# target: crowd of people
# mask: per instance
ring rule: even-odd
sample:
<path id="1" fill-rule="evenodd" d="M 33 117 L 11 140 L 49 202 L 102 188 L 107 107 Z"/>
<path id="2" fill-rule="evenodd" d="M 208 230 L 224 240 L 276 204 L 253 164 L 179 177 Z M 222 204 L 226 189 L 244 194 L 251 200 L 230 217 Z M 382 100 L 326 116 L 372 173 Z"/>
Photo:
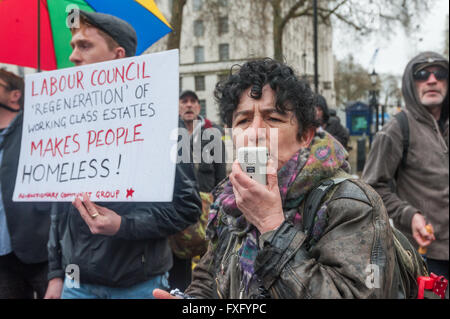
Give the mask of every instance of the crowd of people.
<path id="1" fill-rule="evenodd" d="M 296 75 L 290 66 L 267 58 L 250 61 L 233 70 L 226 79 L 218 83 L 214 92 L 222 124 L 232 129 L 234 142 L 246 133 L 246 145 L 255 145 L 262 141 L 267 145 L 276 138 L 277 152 L 269 157 L 267 168 L 267 184 L 263 185 L 249 178 L 236 159 L 229 173 L 225 162 L 225 145 L 218 161 L 208 146 L 211 141 L 202 139 L 204 129 L 214 128 L 223 133 L 222 128 L 201 115 L 200 100 L 194 91 L 183 91 L 179 97 L 179 127 L 187 130 L 191 146 L 200 144 L 200 154 L 207 153 L 216 159 L 212 162 L 196 159 L 193 149 L 176 164 L 175 184 L 172 202 L 154 203 L 128 202 L 94 203 L 86 195 L 69 203 L 12 202 L 18 164 L 23 124 L 24 80 L 16 75 L 0 69 L 0 298 L 181 298 L 405 298 L 417 295 L 418 285 L 405 286 L 398 254 L 398 233 L 405 235 L 414 249 L 426 249 L 425 270 L 419 269 L 423 260 L 418 261 L 413 276 L 436 274 L 448 278 L 449 157 L 448 150 L 448 60 L 433 52 L 424 52 L 410 61 L 403 75 L 403 95 L 406 105 L 404 112 L 409 129 L 407 137 L 398 118 L 392 120 L 376 135 L 361 179 L 351 175 L 348 160 L 349 133 L 329 107 L 324 97 L 314 93 L 307 82 Z M 72 29 L 70 60 L 77 66 L 134 56 L 137 44 L 136 32 L 127 22 L 107 14 L 80 11 L 80 26 Z M 205 248 L 201 253 L 178 253 L 172 241 L 191 227 L 200 235 Z M 274 129 L 278 131 L 275 138 L 269 133 Z M 71 269 L 76 264 L 77 277 Z M 175 297 L 172 289 L 179 289 Z M 188 247 L 190 236 L 184 242 Z"/>

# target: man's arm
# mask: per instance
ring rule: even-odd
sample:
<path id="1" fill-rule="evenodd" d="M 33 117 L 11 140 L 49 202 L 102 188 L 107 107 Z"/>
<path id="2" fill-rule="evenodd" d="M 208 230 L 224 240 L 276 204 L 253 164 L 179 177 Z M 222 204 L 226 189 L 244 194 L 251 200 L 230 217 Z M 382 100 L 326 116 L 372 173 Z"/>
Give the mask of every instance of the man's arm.
<path id="1" fill-rule="evenodd" d="M 185 229 L 192 224 L 198 221 L 201 214 L 202 205 L 192 163 L 178 163 L 176 167 L 175 182 L 173 200 L 171 203 L 153 203 L 150 205 L 143 204 L 138 206 L 132 213 L 122 217 L 122 224 L 116 236 L 128 239 L 141 239 L 166 237 Z"/>
<path id="2" fill-rule="evenodd" d="M 49 284 L 45 296 L 46 299 L 59 299 L 61 295 L 63 282 L 65 273 L 62 264 L 61 245 L 60 247 L 59 240 L 60 236 L 59 231 L 58 232 L 60 220 L 66 212 L 62 211 L 62 207 L 64 204 L 53 203 L 51 211 L 51 222 L 49 236 L 49 240 L 47 245 L 48 251 L 48 276 Z"/>
<path id="3" fill-rule="evenodd" d="M 397 121 L 393 120 L 387 124 L 383 130 L 377 133 L 373 142 L 363 171 L 362 178 L 365 182 L 372 186 L 382 198 L 385 206 L 390 217 L 394 220 L 397 225 L 401 225 L 407 229 L 411 229 L 412 220 L 414 215 L 420 211 L 407 202 L 400 199 L 392 188 L 392 181 L 394 181 L 397 169 L 400 165 L 403 151 L 401 131 Z"/>
<path id="4" fill-rule="evenodd" d="M 49 270 L 48 275 L 48 280 L 55 278 L 64 278 L 64 271 L 62 267 L 62 261 L 60 241 L 59 227 L 60 219 L 65 217 L 66 212 L 62 211 L 64 204 L 53 203 L 51 210 L 51 222 L 49 234 L 49 240 L 47 245 L 48 251 L 48 266 Z"/>
<path id="5" fill-rule="evenodd" d="M 120 215 L 116 212 L 103 206 L 94 204 L 87 199 L 82 203 L 78 200 L 74 204 L 89 227 L 92 233 L 119 237 L 130 240 L 136 240 L 166 237 L 182 230 L 186 228 L 197 221 L 201 213 L 201 200 L 199 195 L 192 164 L 181 163 L 176 165 L 175 182 L 173 200 L 169 203 L 139 203 L 129 204 L 133 208 L 125 214 Z"/>

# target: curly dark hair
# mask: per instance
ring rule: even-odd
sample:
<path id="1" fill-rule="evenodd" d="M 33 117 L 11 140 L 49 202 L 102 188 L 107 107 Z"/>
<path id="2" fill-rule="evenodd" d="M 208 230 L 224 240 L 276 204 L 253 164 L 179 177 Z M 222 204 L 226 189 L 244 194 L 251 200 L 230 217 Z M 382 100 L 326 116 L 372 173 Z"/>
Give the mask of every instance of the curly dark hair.
<path id="1" fill-rule="evenodd" d="M 275 91 L 276 99 L 275 108 L 279 113 L 284 114 L 289 111 L 292 111 L 296 117 L 299 124 L 299 131 L 297 137 L 300 140 L 305 130 L 318 125 L 315 119 L 314 94 L 307 82 L 298 78 L 291 67 L 269 58 L 246 62 L 243 66 L 232 66 L 229 77 L 225 80 L 217 83 L 214 93 L 215 99 L 219 106 L 219 114 L 221 119 L 228 127 L 232 127 L 232 116 L 238 105 L 243 92 L 249 88 L 251 88 L 250 96 L 254 99 L 260 99 L 262 96 L 262 90 L 264 86 L 268 84 Z"/>

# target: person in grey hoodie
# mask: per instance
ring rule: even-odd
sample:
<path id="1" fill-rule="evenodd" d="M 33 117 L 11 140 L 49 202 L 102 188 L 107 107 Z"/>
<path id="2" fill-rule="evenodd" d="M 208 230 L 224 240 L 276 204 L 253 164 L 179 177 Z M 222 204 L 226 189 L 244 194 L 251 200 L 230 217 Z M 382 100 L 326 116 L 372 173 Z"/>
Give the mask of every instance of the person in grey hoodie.
<path id="1" fill-rule="evenodd" d="M 396 227 L 406 235 L 413 245 L 426 248 L 427 263 L 430 271 L 448 278 L 449 270 L 449 146 L 448 60 L 435 52 L 424 52 L 412 59 L 407 66 L 403 75 L 402 92 L 406 106 L 404 110 L 409 126 L 409 145 L 405 163 L 401 165 L 403 156 L 403 134 L 397 117 L 387 123 L 375 138 L 362 175 L 363 180 L 372 186 L 381 196 L 390 216 Z M 430 223 L 434 233 L 428 233 L 426 227 Z"/>

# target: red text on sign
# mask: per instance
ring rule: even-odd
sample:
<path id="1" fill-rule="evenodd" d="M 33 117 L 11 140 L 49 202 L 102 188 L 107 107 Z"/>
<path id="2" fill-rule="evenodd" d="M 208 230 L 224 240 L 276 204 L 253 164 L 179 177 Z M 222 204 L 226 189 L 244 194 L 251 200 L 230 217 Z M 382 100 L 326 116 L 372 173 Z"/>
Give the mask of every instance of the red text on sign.
<path id="1" fill-rule="evenodd" d="M 42 83 L 40 83 L 40 90 L 36 87 L 37 85 L 33 79 L 32 84 L 32 96 L 37 96 L 41 95 L 52 96 L 58 92 L 64 92 L 65 89 L 73 89 L 75 88 L 80 89 L 84 89 L 82 81 L 84 75 L 82 71 L 78 71 L 75 73 L 66 75 L 62 75 L 58 77 L 52 76 L 43 79 Z"/>
<path id="2" fill-rule="evenodd" d="M 80 149 L 80 144 L 78 141 L 79 134 L 69 135 L 62 138 L 54 137 L 56 138 L 50 138 L 45 141 L 42 139 L 37 142 L 33 141 L 31 142 L 31 146 L 30 155 L 33 155 L 34 152 L 38 152 L 40 157 L 45 157 L 48 153 L 52 157 L 60 156 L 61 158 L 65 155 L 78 152 Z"/>
<path id="3" fill-rule="evenodd" d="M 87 152 L 89 152 L 91 148 L 98 148 L 103 146 L 107 146 L 115 144 L 116 146 L 128 144 L 138 142 L 144 141 L 144 139 L 139 137 L 141 135 L 140 128 L 143 124 L 136 124 L 133 129 L 121 127 L 115 129 L 101 130 L 97 131 L 93 130 L 88 131 L 88 139 Z"/>

